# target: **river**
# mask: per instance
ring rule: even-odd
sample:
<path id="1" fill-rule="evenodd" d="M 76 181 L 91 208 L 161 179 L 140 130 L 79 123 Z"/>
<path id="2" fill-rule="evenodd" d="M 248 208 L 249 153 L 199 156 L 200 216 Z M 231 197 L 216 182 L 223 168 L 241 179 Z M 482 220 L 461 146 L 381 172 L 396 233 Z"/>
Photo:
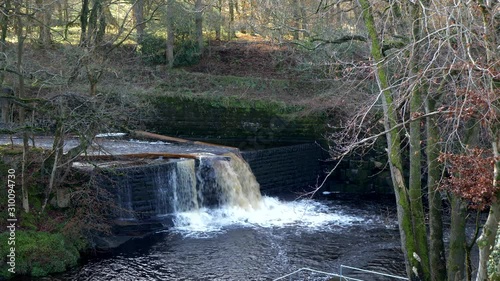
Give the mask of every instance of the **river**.
<path id="1" fill-rule="evenodd" d="M 329 272 L 339 273 L 341 265 L 345 265 L 397 275 L 404 275 L 404 265 L 400 245 L 393 200 L 376 198 L 371 199 L 349 198 L 322 200 L 299 199 L 295 200 L 278 200 L 278 198 L 264 197 L 265 207 L 258 212 L 232 208 L 212 209 L 202 209 L 194 213 L 181 213 L 177 215 L 175 225 L 145 238 L 130 241 L 111 253 L 88 257 L 81 266 L 62 274 L 31 280 L 86 280 L 90 281 L 133 280 L 272 280 L 300 268 L 306 267 Z M 370 275 L 343 268 L 343 274 L 364 280 L 395 280 Z M 328 280 L 325 275 L 318 274 L 312 275 L 298 274 L 287 280 Z"/>

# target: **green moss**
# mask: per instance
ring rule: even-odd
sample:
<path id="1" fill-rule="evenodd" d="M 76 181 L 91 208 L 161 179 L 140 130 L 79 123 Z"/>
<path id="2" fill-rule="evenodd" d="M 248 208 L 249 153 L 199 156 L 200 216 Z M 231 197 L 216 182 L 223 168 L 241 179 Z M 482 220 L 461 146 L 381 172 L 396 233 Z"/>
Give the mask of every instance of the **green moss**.
<path id="1" fill-rule="evenodd" d="M 13 155 L 18 155 L 22 154 L 22 146 L 15 145 L 13 146 L 9 144 L 5 144 L 7 145 L 0 145 L 0 155 L 4 156 Z"/>
<path id="2" fill-rule="evenodd" d="M 325 130 L 323 125 L 326 124 L 326 114 L 318 114 L 302 115 L 303 107 L 286 105 L 282 102 L 263 100 L 252 100 L 229 96 L 207 96 L 185 95 L 166 95 L 150 95 L 147 100 L 152 106 L 154 114 L 146 125 L 149 130 L 166 135 L 172 135 L 190 138 L 195 138 L 211 139 L 209 141 L 230 139 L 235 140 L 237 145 L 251 139 L 261 142 L 265 141 L 267 146 L 271 146 L 275 143 L 301 139 L 305 141 L 317 140 Z"/>
<path id="3" fill-rule="evenodd" d="M 68 268 L 76 265 L 79 258 L 78 248 L 60 233 L 55 234 L 44 232 L 17 230 L 15 238 L 15 245 L 10 246 L 5 243 L 0 243 L 0 276 L 7 277 L 13 275 L 8 272 L 7 257 L 10 251 L 10 247 L 15 247 L 15 274 L 37 276 L 43 276 L 52 273 L 60 272 L 64 271 Z M 0 236 L 0 241 L 7 241 L 9 233 L 2 233 Z"/>

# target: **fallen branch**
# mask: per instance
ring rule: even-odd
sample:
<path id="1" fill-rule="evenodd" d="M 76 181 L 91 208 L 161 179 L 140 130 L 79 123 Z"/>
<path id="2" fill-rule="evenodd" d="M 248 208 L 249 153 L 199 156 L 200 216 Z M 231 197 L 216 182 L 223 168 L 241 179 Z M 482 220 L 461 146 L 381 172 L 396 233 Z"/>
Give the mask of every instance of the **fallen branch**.
<path id="1" fill-rule="evenodd" d="M 185 139 L 167 136 L 157 134 L 144 131 L 140 131 L 137 130 L 133 131 L 128 131 L 131 136 L 147 138 L 156 139 L 158 140 L 174 142 L 179 143 L 194 144 L 199 145 L 212 146 L 224 148 L 233 150 L 237 150 L 237 148 L 233 147 L 204 142 L 198 141 L 187 140 Z"/>
<path id="2" fill-rule="evenodd" d="M 197 159 L 201 156 L 195 154 L 177 153 L 159 153 L 155 152 L 153 153 L 144 153 L 130 154 L 108 155 L 86 155 L 78 157 L 80 161 L 81 160 L 113 160 L 134 159 L 138 158 L 151 159 L 155 159 L 160 157 L 169 158 L 182 158 Z"/>

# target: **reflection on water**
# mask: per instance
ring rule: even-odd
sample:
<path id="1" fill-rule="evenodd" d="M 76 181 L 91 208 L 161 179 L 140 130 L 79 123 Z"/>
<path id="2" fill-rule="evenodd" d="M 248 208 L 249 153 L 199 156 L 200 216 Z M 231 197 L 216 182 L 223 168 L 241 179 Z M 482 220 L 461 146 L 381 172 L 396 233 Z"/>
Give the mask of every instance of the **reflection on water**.
<path id="1" fill-rule="evenodd" d="M 249 212 L 236 208 L 229 208 L 214 210 L 202 209 L 197 213 L 180 213 L 177 217 L 176 227 L 147 237 L 129 242 L 110 255 L 91 258 L 82 266 L 64 274 L 38 280 L 220 280 L 270 280 L 303 267 L 338 273 L 341 264 L 354 266 L 384 272 L 403 275 L 404 267 L 395 220 L 395 210 L 391 207 L 394 201 L 380 202 L 355 200 L 319 202 L 311 200 L 302 200 L 290 202 L 281 202 L 274 198 L 264 197 L 263 203 L 267 206 L 259 211 Z M 385 280 L 370 277 L 363 280 Z M 308 280 L 326 280 L 319 277 Z M 292 280 L 304 280 L 303 276 Z M 364 276 L 351 274 L 360 278 Z"/>

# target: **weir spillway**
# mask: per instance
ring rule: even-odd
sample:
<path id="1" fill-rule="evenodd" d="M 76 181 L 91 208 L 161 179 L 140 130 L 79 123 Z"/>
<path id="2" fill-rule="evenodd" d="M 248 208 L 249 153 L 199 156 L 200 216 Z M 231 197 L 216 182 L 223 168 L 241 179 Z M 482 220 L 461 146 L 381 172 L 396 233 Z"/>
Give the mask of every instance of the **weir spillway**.
<path id="1" fill-rule="evenodd" d="M 140 165 L 135 165 L 131 162 L 121 162 L 122 167 L 102 168 L 96 176 L 95 183 L 99 186 L 108 189 L 111 193 L 116 195 L 117 209 L 117 218 L 123 220 L 144 220 L 159 219 L 170 214 L 194 210 L 204 207 L 216 208 L 225 205 L 238 206 L 242 208 L 258 208 L 261 199 L 260 188 L 248 164 L 238 155 L 231 153 L 226 153 L 222 155 L 200 155 L 195 159 L 156 159 L 146 164 Z"/>
<path id="2" fill-rule="evenodd" d="M 100 143 L 100 148 L 90 152 L 95 155 L 104 151 L 115 154 L 116 159 L 103 161 L 93 160 L 75 163 L 74 167 L 92 174 L 96 185 L 107 189 L 116 197 L 116 218 L 122 221 L 149 221 L 167 218 L 172 214 L 208 207 L 215 208 L 226 205 L 237 206 L 246 209 L 259 209 L 261 194 L 270 194 L 311 190 L 323 173 L 321 164 L 322 150 L 318 145 L 312 143 L 285 147 L 240 152 L 235 148 L 185 144 L 169 144 L 160 142 L 114 141 L 107 140 Z M 125 159 L 119 155 L 136 155 L 141 156 L 145 154 L 156 157 L 134 157 Z M 162 157 L 163 154 L 182 155 L 175 158 Z"/>

